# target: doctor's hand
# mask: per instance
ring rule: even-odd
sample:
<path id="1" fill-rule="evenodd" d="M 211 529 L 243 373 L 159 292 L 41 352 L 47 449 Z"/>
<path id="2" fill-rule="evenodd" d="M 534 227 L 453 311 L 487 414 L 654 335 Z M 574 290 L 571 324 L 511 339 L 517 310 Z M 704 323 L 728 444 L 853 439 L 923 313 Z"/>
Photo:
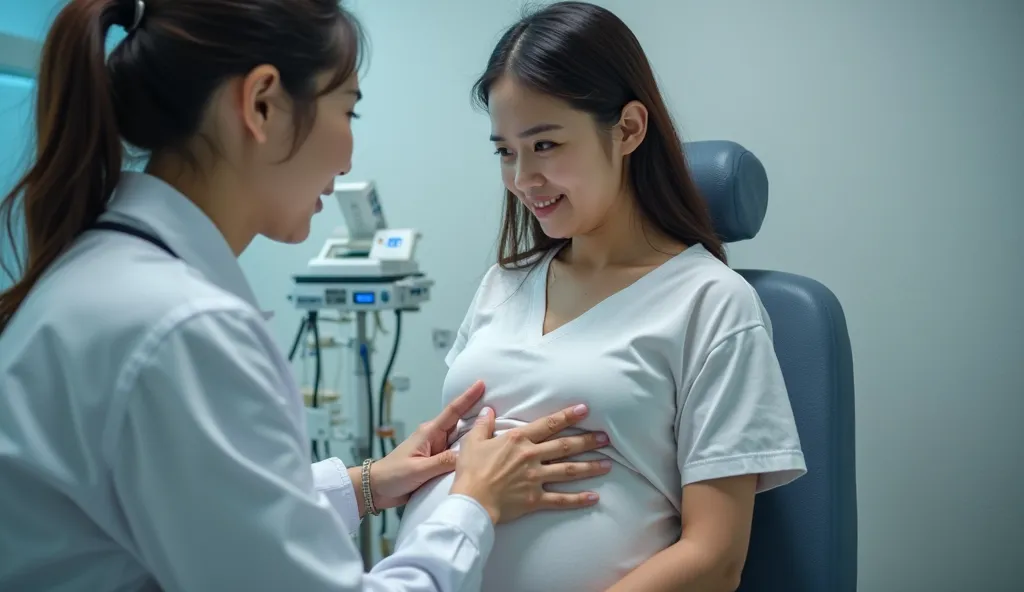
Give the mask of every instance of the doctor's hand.
<path id="1" fill-rule="evenodd" d="M 423 424 L 387 456 L 371 465 L 370 481 L 374 504 L 379 509 L 388 509 L 405 504 L 413 492 L 431 479 L 450 472 L 456 468 L 455 455 L 448 447 L 448 438 L 462 417 L 477 403 L 484 393 L 484 383 L 477 382 L 453 401 L 433 420 Z"/>
<path id="2" fill-rule="evenodd" d="M 558 461 L 609 445 L 607 436 L 599 433 L 586 433 L 554 439 L 559 433 L 583 420 L 589 412 L 585 405 L 578 405 L 493 437 L 495 417 L 492 410 L 484 408 L 471 431 L 463 438 L 456 465 L 456 474 L 451 493 L 466 495 L 478 501 L 490 515 L 495 524 L 512 521 L 526 514 L 540 510 L 567 510 L 593 506 L 599 499 L 595 492 L 564 493 L 547 491 L 543 486 L 548 483 L 567 482 L 603 475 L 610 471 L 611 462 L 607 460 L 586 462 Z"/>

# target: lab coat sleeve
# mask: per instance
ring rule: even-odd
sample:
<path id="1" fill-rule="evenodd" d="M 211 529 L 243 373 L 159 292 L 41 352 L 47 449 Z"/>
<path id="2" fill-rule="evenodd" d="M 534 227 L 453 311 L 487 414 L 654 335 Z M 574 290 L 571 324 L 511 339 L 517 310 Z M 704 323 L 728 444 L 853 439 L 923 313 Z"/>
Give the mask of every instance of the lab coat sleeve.
<path id="1" fill-rule="evenodd" d="M 493 542 L 493 526 L 478 503 L 454 495 L 394 554 L 365 575 L 359 553 L 347 533 L 349 526 L 315 487 L 306 444 L 301 404 L 289 371 L 253 310 L 228 307 L 180 314 L 142 342 L 126 369 L 115 395 L 121 409 L 108 422 L 108 463 L 136 559 L 149 570 L 161 588 L 171 590 L 405 591 L 462 590 L 467 582 L 477 581 Z"/>
<path id="2" fill-rule="evenodd" d="M 350 535 L 356 534 L 360 520 L 355 488 L 348 474 L 346 466 L 337 458 L 330 458 L 312 465 L 314 485 L 316 490 L 324 495 L 327 500 L 338 513 Z"/>

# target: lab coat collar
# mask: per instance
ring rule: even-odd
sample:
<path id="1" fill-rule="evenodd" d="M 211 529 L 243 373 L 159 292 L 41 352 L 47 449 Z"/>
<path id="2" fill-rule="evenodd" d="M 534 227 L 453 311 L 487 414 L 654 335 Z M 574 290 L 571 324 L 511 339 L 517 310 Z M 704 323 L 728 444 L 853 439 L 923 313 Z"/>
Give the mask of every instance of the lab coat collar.
<path id="1" fill-rule="evenodd" d="M 233 294 L 260 310 L 254 294 L 235 256 L 225 238 L 209 218 L 190 200 L 173 187 L 156 177 L 143 173 L 124 171 L 102 219 L 118 220 L 154 234 L 165 242 L 181 259 L 201 273 L 208 281 Z"/>

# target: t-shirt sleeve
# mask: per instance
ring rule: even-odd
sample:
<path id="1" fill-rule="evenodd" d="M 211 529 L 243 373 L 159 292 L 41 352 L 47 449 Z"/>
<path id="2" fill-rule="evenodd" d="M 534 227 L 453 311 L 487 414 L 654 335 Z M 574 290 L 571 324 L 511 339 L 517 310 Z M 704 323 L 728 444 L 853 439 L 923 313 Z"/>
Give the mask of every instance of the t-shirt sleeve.
<path id="1" fill-rule="evenodd" d="M 757 491 L 761 492 L 787 484 L 806 473 L 806 466 L 788 394 L 770 335 L 764 324 L 758 324 L 731 334 L 713 346 L 689 387 L 680 393 L 679 412 L 676 428 L 678 443 L 677 461 L 684 485 L 713 479 L 752 474 L 759 475 Z"/>

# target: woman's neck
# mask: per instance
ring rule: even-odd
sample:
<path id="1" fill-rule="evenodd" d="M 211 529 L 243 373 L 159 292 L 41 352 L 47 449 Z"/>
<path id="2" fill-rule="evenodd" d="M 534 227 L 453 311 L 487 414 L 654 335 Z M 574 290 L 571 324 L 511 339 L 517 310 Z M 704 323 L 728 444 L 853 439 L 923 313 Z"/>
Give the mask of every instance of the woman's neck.
<path id="1" fill-rule="evenodd" d="M 567 247 L 559 256 L 565 264 L 585 270 L 599 271 L 606 268 L 657 265 L 683 251 L 685 246 L 668 237 L 645 220 L 640 211 L 634 205 L 635 199 L 620 199 L 622 206 L 614 207 L 609 211 L 605 222 L 587 234 L 573 237 Z"/>
<path id="2" fill-rule="evenodd" d="M 174 188 L 195 204 L 213 223 L 224 237 L 227 243 L 237 258 L 255 238 L 254 225 L 245 217 L 246 208 L 237 184 L 216 169 L 201 173 L 195 172 L 177 159 L 163 158 L 159 159 L 153 158 L 144 172 L 160 179 Z"/>

